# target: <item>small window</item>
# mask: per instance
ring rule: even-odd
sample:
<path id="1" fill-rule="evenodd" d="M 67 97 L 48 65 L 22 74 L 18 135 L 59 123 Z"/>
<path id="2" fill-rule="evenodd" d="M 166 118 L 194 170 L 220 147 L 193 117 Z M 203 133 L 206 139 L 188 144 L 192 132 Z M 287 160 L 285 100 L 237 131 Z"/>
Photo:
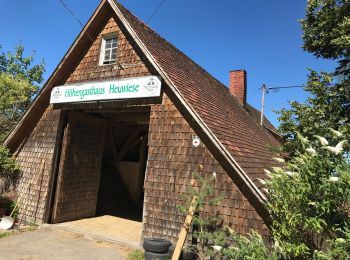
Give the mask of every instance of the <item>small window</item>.
<path id="1" fill-rule="evenodd" d="M 117 49 L 117 38 L 115 35 L 111 35 L 107 37 L 103 37 L 101 47 L 100 60 L 99 64 L 101 65 L 105 65 L 112 64 L 116 63 Z"/>

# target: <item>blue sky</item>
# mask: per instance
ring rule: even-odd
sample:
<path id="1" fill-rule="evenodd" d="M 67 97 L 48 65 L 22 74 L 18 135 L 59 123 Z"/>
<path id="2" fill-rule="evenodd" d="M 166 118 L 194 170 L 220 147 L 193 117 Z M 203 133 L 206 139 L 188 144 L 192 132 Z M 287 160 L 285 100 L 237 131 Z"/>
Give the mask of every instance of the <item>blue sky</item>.
<path id="1" fill-rule="evenodd" d="M 247 0 L 243 1 L 233 0 L 166 0 L 159 10 L 150 21 L 149 25 L 162 36 L 176 46 L 224 84 L 228 86 L 228 71 L 236 69 L 246 69 L 248 74 L 248 102 L 254 106 L 260 109 L 261 92 L 260 88 L 263 83 L 270 87 L 301 85 L 305 83 L 307 78 L 307 68 L 328 71 L 334 68 L 334 62 L 317 59 L 302 50 L 302 34 L 298 20 L 304 16 L 306 1 L 300 0 L 287 1 L 273 0 Z M 32 50 L 36 50 L 36 60 L 45 59 L 46 65 L 45 79 L 48 78 L 81 30 L 81 26 L 63 7 L 58 0 L 38 0 L 32 1 L 16 0 L 2 0 L 0 22 L 0 43 L 4 50 L 12 50 L 15 45 L 21 41 L 29 54 Z M 266 114 L 273 124 L 278 125 L 277 116 L 272 110 L 288 106 L 288 100 L 305 101 L 306 95 L 302 89 L 290 89 L 266 95 Z M 142 20 L 147 21 L 162 0 L 120 0 L 120 2 Z M 99 3 L 99 0 L 64 0 L 79 19 L 85 24 Z"/>

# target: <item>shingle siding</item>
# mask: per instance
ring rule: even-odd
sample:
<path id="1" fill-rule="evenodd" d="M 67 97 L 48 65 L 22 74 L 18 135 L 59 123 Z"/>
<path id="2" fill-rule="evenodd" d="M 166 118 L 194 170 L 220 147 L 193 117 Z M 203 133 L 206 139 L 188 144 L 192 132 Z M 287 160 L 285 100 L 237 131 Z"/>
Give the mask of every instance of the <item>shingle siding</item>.
<path id="1" fill-rule="evenodd" d="M 60 135 L 59 126 L 61 112 L 56 110 L 56 111 L 48 108 L 33 131 L 25 140 L 15 153 L 17 161 L 22 172 L 22 176 L 16 189 L 18 195 L 20 218 L 26 221 L 32 222 L 35 221 L 38 223 L 47 222 L 48 214 L 48 205 L 50 194 L 50 184 L 52 180 L 52 172 L 54 165 L 55 151 L 57 151 L 57 141 L 59 133 Z"/>
<path id="2" fill-rule="evenodd" d="M 141 76 L 150 75 L 149 71 L 130 43 L 131 39 L 125 36 L 117 23 L 117 20 L 115 16 L 111 16 L 107 23 L 97 37 L 79 64 L 71 74 L 66 83 L 69 84 L 81 82 L 91 81 L 106 80 L 114 78 L 141 77 Z M 114 33 L 117 35 L 118 42 L 117 51 L 117 63 L 113 65 L 99 65 L 100 52 L 101 48 L 102 36 Z"/>
<path id="3" fill-rule="evenodd" d="M 186 193 L 193 173 L 197 173 L 206 178 L 210 178 L 214 172 L 216 173 L 215 196 L 224 196 L 217 207 L 208 207 L 207 210 L 214 215 L 217 211 L 223 217 L 225 224 L 230 226 L 241 234 L 245 234 L 251 229 L 257 229 L 266 239 L 268 236 L 268 230 L 262 220 L 254 209 L 238 189 L 220 165 L 211 154 L 203 142 L 197 147 L 192 146 L 192 139 L 196 134 L 176 108 L 170 99 L 165 95 L 163 99 L 163 104 L 152 106 L 149 136 L 149 151 L 145 184 L 145 200 L 144 237 L 160 237 L 176 241 L 179 232 L 185 218 L 183 217 L 175 206 L 183 204 L 183 194 Z"/>

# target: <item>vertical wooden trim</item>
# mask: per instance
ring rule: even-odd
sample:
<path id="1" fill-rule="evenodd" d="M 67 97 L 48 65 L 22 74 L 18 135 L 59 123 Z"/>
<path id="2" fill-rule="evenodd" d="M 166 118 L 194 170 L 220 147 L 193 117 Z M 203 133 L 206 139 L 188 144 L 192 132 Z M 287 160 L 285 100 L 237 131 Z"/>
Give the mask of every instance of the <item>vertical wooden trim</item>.
<path id="1" fill-rule="evenodd" d="M 102 171 L 103 163 L 103 158 L 105 146 L 107 133 L 107 121 L 103 119 L 102 118 L 103 122 L 102 120 L 104 126 L 103 129 L 104 135 L 103 142 L 102 140 L 103 144 L 101 151 L 100 160 L 99 178 L 96 193 L 96 199 L 94 212 L 95 216 L 96 216 L 98 200 L 99 193 L 101 182 Z M 101 120 L 100 118 L 99 120 Z"/>
<path id="2" fill-rule="evenodd" d="M 148 167 L 149 159 L 148 161 L 149 155 L 149 148 L 148 141 L 149 141 L 151 137 L 150 135 L 151 131 L 150 132 L 151 120 L 151 111 L 150 116 L 150 118 L 147 135 L 147 142 L 146 144 L 147 154 L 145 166 L 145 174 L 143 182 L 142 183 L 144 189 L 146 181 L 147 179 L 148 171 Z M 146 206 L 145 199 L 146 195 L 144 191 L 143 207 L 142 210 L 142 231 L 140 244 L 142 245 L 145 233 L 145 222 Z"/>
<path id="3" fill-rule="evenodd" d="M 145 230 L 145 218 L 146 210 L 145 203 L 145 199 L 143 201 L 142 219 L 142 231 L 140 244 L 142 245 L 142 242 L 144 238 Z M 145 184 L 147 177 L 148 161 L 148 157 L 147 159 L 145 173 L 145 177 L 143 182 L 143 186 L 144 188 Z M 145 198 L 145 194 L 144 193 L 144 198 Z"/>
<path id="4" fill-rule="evenodd" d="M 137 186 L 138 186 L 137 190 L 141 192 L 138 197 L 139 200 L 141 198 L 142 190 L 145 177 L 145 172 L 146 168 L 145 167 L 147 158 L 146 155 L 146 151 L 147 147 L 146 138 L 145 136 L 141 137 L 143 138 L 140 151 L 139 167 L 139 171 L 138 175 L 143 177 L 143 180 L 141 179 L 138 180 Z"/>
<path id="5" fill-rule="evenodd" d="M 57 179 L 56 177 L 55 185 L 56 187 L 54 193 L 52 209 L 52 213 L 50 221 L 53 223 L 55 222 L 56 213 L 57 209 L 57 201 L 59 200 L 60 192 L 58 188 L 61 177 L 62 171 L 60 170 L 64 168 L 64 163 L 66 155 L 67 145 L 69 142 L 68 137 L 69 139 L 68 131 L 69 133 L 69 123 L 67 123 L 64 128 L 62 141 L 61 152 L 60 160 L 58 160 Z M 68 114 L 67 117 L 69 116 Z"/>

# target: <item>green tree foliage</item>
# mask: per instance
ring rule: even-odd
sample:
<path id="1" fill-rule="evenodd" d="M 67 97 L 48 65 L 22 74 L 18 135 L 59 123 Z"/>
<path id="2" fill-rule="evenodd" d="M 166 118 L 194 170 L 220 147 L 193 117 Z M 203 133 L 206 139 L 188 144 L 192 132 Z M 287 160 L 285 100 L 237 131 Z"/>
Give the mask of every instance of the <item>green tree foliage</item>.
<path id="1" fill-rule="evenodd" d="M 304 33 L 303 38 L 304 42 L 303 49 L 319 57 L 324 58 L 336 59 L 340 60 L 340 64 L 339 71 L 344 73 L 344 69 L 348 69 L 350 53 L 350 0 L 308 0 L 305 17 L 301 22 Z"/>
<path id="2" fill-rule="evenodd" d="M 294 101 L 290 103 L 291 109 L 283 109 L 279 111 L 280 115 L 280 124 L 279 129 L 286 139 L 283 149 L 293 157 L 294 153 L 302 148 L 302 143 L 297 137 L 297 133 L 301 133 L 306 138 L 312 140 L 314 135 L 320 135 L 326 138 L 331 138 L 331 132 L 329 132 L 329 128 L 335 129 L 345 134 L 344 138 L 350 141 L 350 91 L 349 82 L 346 80 L 335 83 L 332 75 L 328 73 L 318 73 L 312 70 L 305 88 L 310 95 L 306 103 L 301 103 Z M 346 146 L 345 149 L 348 150 L 350 146 Z"/>
<path id="3" fill-rule="evenodd" d="M 1 113 L 0 118 L 0 140 L 3 140 L 7 134 L 18 121 L 29 104 L 30 104 L 32 95 L 37 92 L 37 88 L 31 84 L 26 80 L 20 79 L 16 79 L 14 76 L 3 73 L 0 73 L 0 109 Z"/>
<path id="4" fill-rule="evenodd" d="M 24 54 L 24 48 L 20 43 L 15 49 L 13 53 L 9 52 L 0 54 L 0 143 L 18 121 L 30 104 L 37 93 L 43 80 L 44 66 L 43 62 L 33 66 L 34 58 L 34 53 L 27 57 Z"/>
<path id="5" fill-rule="evenodd" d="M 0 191 L 0 197 L 1 199 L 1 194 L 9 190 L 10 187 L 16 184 L 20 175 L 19 167 L 18 166 L 13 158 L 12 158 L 10 153 L 8 149 L 7 149 L 2 146 L 0 146 L 0 177 L 2 185 Z"/>
<path id="6" fill-rule="evenodd" d="M 278 111 L 280 115 L 279 119 L 280 123 L 279 130 L 284 137 L 286 141 L 283 147 L 284 152 L 288 153 L 292 158 L 295 152 L 302 148 L 302 144 L 297 137 L 297 133 L 301 133 L 306 138 L 312 140 L 314 135 L 321 135 L 327 138 L 331 137 L 328 129 L 331 128 L 343 133 L 345 139 L 350 140 L 350 80 L 347 79 L 337 80 L 333 73 L 328 73 L 311 71 L 305 89 L 309 94 L 308 102 L 302 103 L 294 101 L 290 102 L 291 108 Z M 349 144 L 343 148 L 349 153 Z"/>
<path id="7" fill-rule="evenodd" d="M 339 66 L 334 72 L 328 73 L 311 71 L 305 89 L 311 95 L 306 103 L 291 102 L 291 109 L 280 109 L 280 132 L 285 136 L 288 143 L 284 146 L 284 150 L 292 155 L 294 151 L 301 148 L 301 144 L 296 135 L 297 131 L 307 138 L 312 139 L 313 135 L 318 134 L 328 137 L 327 129 L 330 128 L 343 132 L 346 139 L 350 139 L 350 72 L 350 0 L 308 0 L 307 5 L 305 18 L 301 21 L 304 43 L 303 48 L 317 57 L 324 58 L 333 59 L 337 61 Z"/>
<path id="8" fill-rule="evenodd" d="M 283 167 L 276 167 L 271 171 L 266 171 L 269 179 L 261 182 L 267 186 L 269 202 L 268 206 L 271 211 L 273 219 L 272 232 L 274 240 L 278 243 L 284 252 L 291 258 L 297 258 L 307 259 L 320 257 L 326 249 L 330 255 L 344 249 L 343 245 L 348 248 L 350 220 L 349 214 L 350 206 L 350 166 L 344 156 L 344 146 L 346 142 L 343 138 L 342 134 L 331 129 L 332 139 L 326 139 L 320 136 L 316 136 L 310 141 L 298 134 L 298 138 L 304 148 L 296 152 L 294 157 Z M 339 241 L 344 241 L 344 244 L 339 244 Z M 331 242 L 331 247 L 327 246 Z"/>
<path id="9" fill-rule="evenodd" d="M 329 249 L 323 252 L 324 251 L 316 251 L 315 254 L 315 258 L 318 259 L 328 259 L 326 260 L 333 259 L 350 259 L 350 230 L 348 229 L 344 229 L 346 230 L 342 232 L 342 237 L 334 239 L 330 242 L 330 244 Z"/>
<path id="10" fill-rule="evenodd" d="M 8 52 L 2 52 L 0 55 L 0 72 L 2 72 L 11 75 L 17 79 L 27 80 L 31 85 L 41 84 L 43 81 L 43 74 L 45 70 L 45 65 L 43 61 L 39 64 L 33 65 L 35 52 L 33 52 L 30 56 L 24 57 L 24 47 L 21 43 L 15 47 L 14 53 Z M 0 49 L 1 51 L 1 44 Z"/>
<path id="11" fill-rule="evenodd" d="M 267 175 L 271 178 L 266 181 L 269 197 L 268 207 L 270 208 L 273 218 L 272 234 L 274 239 L 280 246 L 288 258 L 313 259 L 349 259 L 349 253 L 350 235 L 349 230 L 350 220 L 349 215 L 350 187 L 349 145 L 345 140 L 350 140 L 350 79 L 349 75 L 350 47 L 350 0 L 308 0 L 305 18 L 301 21 L 304 43 L 303 48 L 317 57 L 336 60 L 339 66 L 331 73 L 311 71 L 304 89 L 310 94 L 306 103 L 290 102 L 291 108 L 279 110 L 281 123 L 279 129 L 286 140 L 283 149 L 288 155 L 288 160 L 284 168 L 275 168 Z"/>

